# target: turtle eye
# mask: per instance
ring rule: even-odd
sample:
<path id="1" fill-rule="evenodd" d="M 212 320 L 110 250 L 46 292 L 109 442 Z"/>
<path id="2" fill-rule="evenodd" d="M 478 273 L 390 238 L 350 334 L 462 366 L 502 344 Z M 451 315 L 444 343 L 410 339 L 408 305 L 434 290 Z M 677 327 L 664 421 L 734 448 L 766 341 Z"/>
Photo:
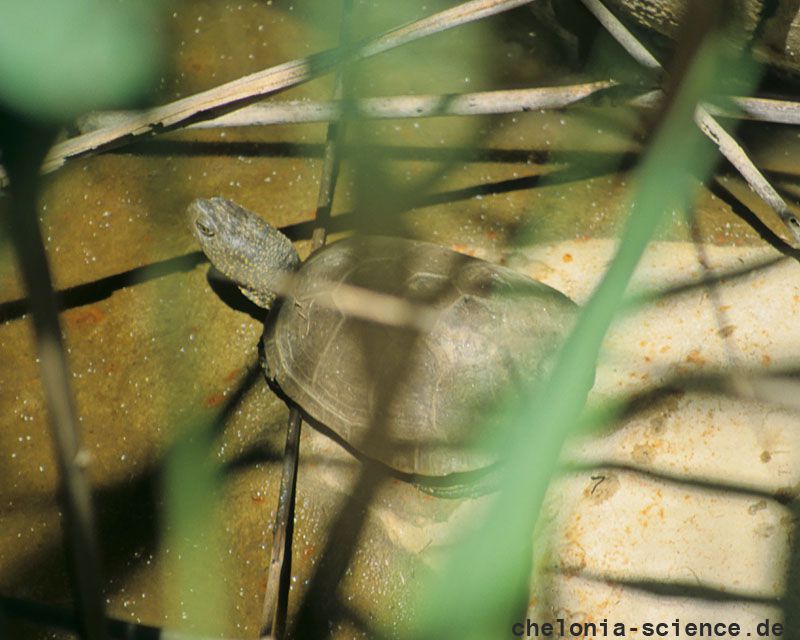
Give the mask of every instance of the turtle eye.
<path id="1" fill-rule="evenodd" d="M 196 221 L 196 226 L 201 234 L 207 237 L 213 237 L 215 234 L 215 230 L 199 221 Z"/>

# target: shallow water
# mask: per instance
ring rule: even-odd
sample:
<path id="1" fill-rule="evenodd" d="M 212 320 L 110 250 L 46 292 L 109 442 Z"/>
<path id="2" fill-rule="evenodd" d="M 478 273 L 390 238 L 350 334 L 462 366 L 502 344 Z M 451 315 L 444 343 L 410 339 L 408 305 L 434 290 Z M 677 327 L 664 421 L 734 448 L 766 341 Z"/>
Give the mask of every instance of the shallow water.
<path id="1" fill-rule="evenodd" d="M 218 409 L 255 361 L 261 328 L 258 314 L 238 293 L 211 288 L 205 262 L 163 262 L 196 252 L 183 212 L 192 198 L 225 195 L 258 212 L 278 227 L 310 220 L 316 203 L 325 126 L 296 125 L 258 129 L 172 133 L 93 158 L 73 160 L 43 183 L 41 219 L 56 287 L 71 292 L 61 315 L 84 443 L 91 456 L 90 473 L 95 491 L 109 613 L 119 618 L 169 626 L 193 623 L 168 595 L 176 563 L 162 537 L 161 465 L 182 420 Z M 614 236 L 619 228 L 630 171 L 620 171 L 621 154 L 640 152 L 638 115 L 626 110 L 576 108 L 567 113 L 529 113 L 501 117 L 390 121 L 368 124 L 350 139 L 351 160 L 358 142 L 366 141 L 386 163 L 389 182 L 400 190 L 430 178 L 434 197 L 402 216 L 403 232 L 524 268 L 536 268 L 520 248 L 535 243 Z M 7 247 L 0 256 L 0 456 L 0 593 L 65 604 L 70 598 L 63 563 L 55 471 L 30 325 L 18 302 L 24 294 Z M 224 556 L 223 585 L 231 633 L 251 637 L 257 632 L 279 477 L 275 458 L 282 451 L 286 408 L 258 381 L 215 442 L 211 457 L 226 465 L 220 503 L 221 541 L 207 552 Z M 186 2 L 177 2 L 168 23 L 175 44 L 169 73 L 159 89 L 164 102 L 335 44 L 338 18 L 328 6 L 317 15 L 292 2 Z M 360 87 L 368 95 L 457 92 L 568 81 L 559 50 L 524 10 L 396 51 L 359 66 Z M 352 618 L 340 636 L 348 637 L 366 623 L 398 634 L 407 615 L 408 584 L 430 569 L 431 560 L 450 535 L 445 524 L 459 508 L 393 480 L 380 494 L 341 592 Z M 347 482 L 313 457 L 331 445 L 315 433 L 306 433 L 299 488 L 291 602 L 293 612 L 315 564 Z M 757 244 L 762 241 L 718 198 L 704 191 L 697 202 L 703 237 L 717 244 Z M 749 132 L 758 162 L 790 179 L 798 173 L 796 130 L 763 127 Z M 385 192 L 363 194 L 346 157 L 334 205 L 334 215 L 367 201 L 379 215 Z M 394 16 L 371 8 L 385 3 L 359 4 L 365 34 L 428 12 L 407 3 L 390 3 Z M 284 93 L 281 98 L 329 99 L 332 84 L 327 77 Z M 662 239 L 687 239 L 688 231 L 677 213 L 660 231 Z M 308 229 L 293 227 L 301 254 L 309 251 Z M 329 450 L 346 468 L 353 463 L 346 455 Z M 776 229 L 761 204 L 752 205 Z M 755 199 L 732 178 L 743 198 Z"/>

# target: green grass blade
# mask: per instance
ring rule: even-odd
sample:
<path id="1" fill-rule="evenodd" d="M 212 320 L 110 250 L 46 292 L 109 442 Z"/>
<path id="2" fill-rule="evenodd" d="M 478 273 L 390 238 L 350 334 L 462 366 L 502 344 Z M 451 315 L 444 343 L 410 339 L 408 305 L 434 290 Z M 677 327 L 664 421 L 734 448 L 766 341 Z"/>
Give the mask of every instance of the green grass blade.
<path id="1" fill-rule="evenodd" d="M 603 280 L 585 308 L 571 336 L 563 348 L 549 381 L 532 390 L 526 399 L 504 406 L 501 413 L 511 434 L 503 489 L 497 494 L 484 519 L 454 549 L 437 581 L 420 591 L 419 619 L 415 634 L 419 637 L 489 638 L 509 636 L 512 622 L 524 616 L 531 563 L 532 532 L 562 445 L 579 423 L 602 341 L 621 304 L 628 282 L 659 222 L 670 212 L 688 208 L 696 185 L 694 176 L 708 176 L 717 155 L 693 125 L 692 118 L 695 104 L 731 70 L 722 68 L 722 38 L 709 37 L 694 61 L 671 108 L 655 136 L 635 178 L 629 216 L 617 254 Z M 755 74 L 749 69 L 736 69 L 737 75 L 753 78 Z"/>

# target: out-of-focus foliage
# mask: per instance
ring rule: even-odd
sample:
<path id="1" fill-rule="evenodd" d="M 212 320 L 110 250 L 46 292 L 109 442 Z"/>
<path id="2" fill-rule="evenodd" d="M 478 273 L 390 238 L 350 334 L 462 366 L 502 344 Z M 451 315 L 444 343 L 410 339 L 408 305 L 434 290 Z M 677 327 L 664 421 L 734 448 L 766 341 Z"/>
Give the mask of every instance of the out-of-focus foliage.
<path id="1" fill-rule="evenodd" d="M 0 103 L 21 114 L 44 121 L 64 121 L 88 110 L 128 105 L 142 97 L 152 86 L 157 76 L 164 47 L 157 20 L 164 6 L 158 0 L 6 0 L 0 4 Z"/>
<path id="2" fill-rule="evenodd" d="M 581 414 L 602 341 L 621 304 L 628 282 L 658 224 L 669 212 L 688 209 L 697 185 L 695 177 L 707 175 L 712 168 L 716 154 L 693 123 L 692 114 L 698 101 L 712 93 L 731 72 L 724 64 L 725 45 L 719 36 L 709 36 L 683 81 L 677 96 L 641 164 L 631 194 L 630 214 L 617 255 L 563 349 L 550 380 L 530 390 L 526 399 L 498 408 L 512 435 L 502 458 L 508 461 L 503 476 L 503 486 L 484 518 L 453 551 L 438 581 L 420 590 L 420 616 L 416 637 L 487 638 L 509 633 L 511 623 L 524 617 L 531 562 L 532 532 L 563 443 L 582 421 Z M 752 84 L 756 72 L 745 63 L 735 71 L 744 85 Z"/>
<path id="3" fill-rule="evenodd" d="M 224 575 L 224 562 L 215 507 L 219 485 L 218 469 L 211 459 L 213 431 L 208 421 L 196 418 L 178 426 L 176 430 L 179 434 L 167 459 L 165 479 L 165 526 L 164 545 L 170 555 L 169 577 L 165 590 L 168 595 L 170 610 L 176 621 L 173 626 L 212 635 L 224 633 L 226 621 L 226 605 Z"/>

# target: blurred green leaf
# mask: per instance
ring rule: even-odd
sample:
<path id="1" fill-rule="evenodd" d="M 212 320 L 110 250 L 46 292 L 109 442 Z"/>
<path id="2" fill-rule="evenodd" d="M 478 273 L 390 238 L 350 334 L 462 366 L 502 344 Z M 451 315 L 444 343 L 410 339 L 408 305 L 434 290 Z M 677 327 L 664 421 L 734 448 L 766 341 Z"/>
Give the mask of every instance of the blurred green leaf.
<path id="1" fill-rule="evenodd" d="M 416 637 L 490 638 L 510 636 L 512 622 L 524 620 L 528 579 L 531 571 L 532 533 L 564 440 L 582 423 L 582 413 L 602 341 L 621 304 L 627 284 L 645 248 L 660 221 L 672 211 L 688 209 L 697 184 L 694 177 L 707 175 L 717 157 L 713 147 L 702 136 L 691 119 L 696 104 L 732 72 L 722 64 L 724 48 L 721 37 L 708 37 L 683 82 L 679 93 L 641 164 L 633 187 L 629 218 L 614 260 L 591 300 L 587 304 L 548 381 L 529 391 L 528 396 L 500 409 L 510 436 L 502 487 L 487 512 L 485 519 L 466 535 L 448 559 L 436 582 L 421 589 Z M 735 72 L 752 83 L 756 75 L 754 67 L 738 67 Z"/>
<path id="2" fill-rule="evenodd" d="M 22 114 L 44 121 L 64 121 L 89 110 L 123 106 L 141 98 L 153 85 L 156 80 L 164 47 L 157 20 L 163 5 L 156 0 L 3 0 L 0 4 L 0 102 Z"/>
<path id="3" fill-rule="evenodd" d="M 224 580 L 225 574 L 219 522 L 216 509 L 220 483 L 219 470 L 212 457 L 213 443 L 213 424 L 210 420 L 197 417 L 177 426 L 178 434 L 167 459 L 165 479 L 166 509 L 165 547 L 171 555 L 170 562 L 171 575 L 166 591 L 171 600 L 169 609 L 180 619 L 176 627 L 214 635 L 224 633 L 227 613 Z"/>

